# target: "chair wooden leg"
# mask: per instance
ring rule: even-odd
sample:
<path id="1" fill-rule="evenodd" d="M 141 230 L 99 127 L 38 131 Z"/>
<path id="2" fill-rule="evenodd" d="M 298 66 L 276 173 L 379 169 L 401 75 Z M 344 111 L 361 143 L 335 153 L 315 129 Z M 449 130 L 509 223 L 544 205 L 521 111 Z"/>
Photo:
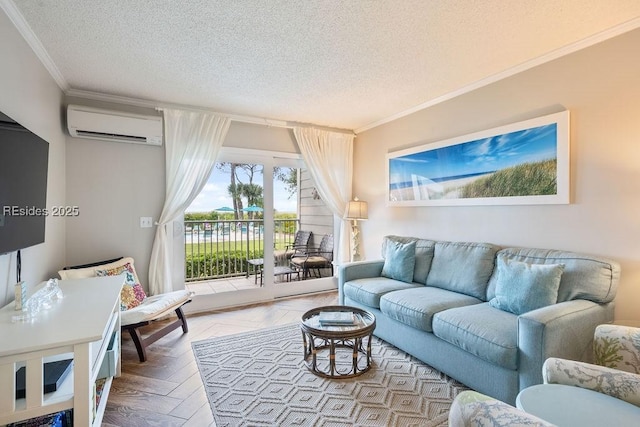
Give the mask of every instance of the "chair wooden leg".
<path id="1" fill-rule="evenodd" d="M 178 318 L 181 320 L 183 333 L 187 333 L 188 331 L 188 327 L 187 320 L 182 310 L 182 306 L 176 309 L 175 312 Z"/>
<path id="2" fill-rule="evenodd" d="M 137 324 L 127 325 L 122 327 L 123 330 L 128 330 L 136 348 L 141 363 L 147 361 L 146 348 L 178 327 L 182 327 L 183 333 L 188 333 L 188 326 L 186 316 L 185 316 L 181 306 L 174 310 L 178 318 L 178 319 L 166 325 L 143 339 L 141 334 L 139 328 L 149 325 L 150 322 L 142 322 Z"/>
<path id="3" fill-rule="evenodd" d="M 140 362 L 145 362 L 147 358 L 146 353 L 146 347 L 138 329 L 139 328 L 127 328 L 134 343 L 139 357 Z"/>

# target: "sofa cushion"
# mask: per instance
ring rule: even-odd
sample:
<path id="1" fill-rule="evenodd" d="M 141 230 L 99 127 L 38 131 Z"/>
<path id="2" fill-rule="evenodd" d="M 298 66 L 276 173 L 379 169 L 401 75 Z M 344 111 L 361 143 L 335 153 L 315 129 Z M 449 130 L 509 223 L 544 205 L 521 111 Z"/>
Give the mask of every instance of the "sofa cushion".
<path id="1" fill-rule="evenodd" d="M 518 261 L 499 255 L 497 259 L 497 269 L 496 296 L 489 301 L 491 306 L 519 315 L 529 311 L 556 303 L 561 276 L 564 268 L 564 264 L 532 264 Z"/>
<path id="2" fill-rule="evenodd" d="M 498 249 L 496 246 L 486 243 L 462 242 L 436 242 L 432 264 L 426 281 L 426 285 L 454 291 L 475 297 L 485 301 L 488 281 L 493 271 L 495 255 Z"/>
<path id="3" fill-rule="evenodd" d="M 386 246 L 384 263 L 381 276 L 405 282 L 412 282 L 413 280 L 415 261 L 415 242 L 409 242 L 405 243 L 397 242 L 389 242 Z"/>
<path id="4" fill-rule="evenodd" d="M 432 287 L 419 287 L 419 288 L 400 290 L 387 293 L 380 298 L 380 310 L 389 317 L 402 323 L 424 331 L 432 332 L 432 319 L 435 313 L 451 308 L 477 304 L 483 302 L 478 299 L 470 296 Z"/>
<path id="5" fill-rule="evenodd" d="M 432 240 L 420 239 L 413 237 L 407 237 L 391 235 L 384 237 L 382 245 L 382 255 L 385 256 L 386 248 L 387 244 L 394 242 L 408 243 L 409 242 L 415 241 L 416 245 L 415 250 L 415 265 L 413 273 L 413 281 L 418 283 L 425 284 L 427 276 L 431 267 L 434 251 L 435 244 L 436 242 Z"/>
<path id="6" fill-rule="evenodd" d="M 504 248 L 498 253 L 508 258 L 533 264 L 565 264 L 559 286 L 557 303 L 578 299 L 584 299 L 599 303 L 611 302 L 615 298 L 620 272 L 620 267 L 618 263 L 607 259 L 578 253 L 554 250 L 525 248 Z M 494 298 L 496 285 L 498 278 L 496 273 L 491 277 L 487 291 L 487 300 Z"/>
<path id="7" fill-rule="evenodd" d="M 186 290 L 178 290 L 146 298 L 144 302 L 135 308 L 121 312 L 121 325 L 124 326 L 158 319 L 163 316 L 169 314 L 189 300 L 193 297 L 193 292 Z"/>
<path id="8" fill-rule="evenodd" d="M 518 353 L 517 337 L 518 327 L 518 316 L 492 307 L 487 303 L 477 304 L 477 305 L 455 308 L 440 312 L 434 316 L 432 325 L 434 335 L 488 362 L 513 370 L 517 369 Z"/>
<path id="9" fill-rule="evenodd" d="M 352 300 L 370 307 L 376 308 L 380 308 L 380 298 L 386 293 L 402 289 L 407 289 L 425 286 L 415 283 L 409 283 L 383 277 L 369 278 L 357 279 L 344 283 L 343 288 L 344 295 Z"/>

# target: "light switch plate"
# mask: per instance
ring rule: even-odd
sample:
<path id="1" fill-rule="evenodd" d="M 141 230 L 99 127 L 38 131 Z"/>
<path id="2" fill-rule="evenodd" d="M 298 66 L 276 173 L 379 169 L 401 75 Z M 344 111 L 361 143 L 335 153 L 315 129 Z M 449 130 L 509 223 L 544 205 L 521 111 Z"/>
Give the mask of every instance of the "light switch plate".
<path id="1" fill-rule="evenodd" d="M 148 228 L 152 227 L 153 223 L 153 218 L 151 217 L 140 217 L 140 227 L 143 228 Z"/>

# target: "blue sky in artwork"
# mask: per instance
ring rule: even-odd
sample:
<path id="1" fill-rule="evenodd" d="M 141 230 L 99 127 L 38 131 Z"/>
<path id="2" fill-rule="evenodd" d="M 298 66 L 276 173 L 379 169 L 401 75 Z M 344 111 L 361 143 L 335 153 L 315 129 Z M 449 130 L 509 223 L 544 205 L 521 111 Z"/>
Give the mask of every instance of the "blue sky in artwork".
<path id="1" fill-rule="evenodd" d="M 408 155 L 392 159 L 389 163 L 390 184 L 401 184 L 410 182 L 412 174 L 438 181 L 492 172 L 524 163 L 535 162 L 556 158 L 557 136 L 557 123 L 508 133 Z"/>

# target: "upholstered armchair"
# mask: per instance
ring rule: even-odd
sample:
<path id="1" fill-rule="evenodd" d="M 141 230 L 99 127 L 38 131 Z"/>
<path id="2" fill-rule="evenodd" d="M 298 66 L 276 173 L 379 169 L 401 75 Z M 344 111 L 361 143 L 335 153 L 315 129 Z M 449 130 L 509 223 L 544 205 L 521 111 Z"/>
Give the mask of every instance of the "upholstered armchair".
<path id="1" fill-rule="evenodd" d="M 557 358 L 548 358 L 543 365 L 543 381 L 548 384 L 563 384 L 588 389 L 609 395 L 640 407 L 640 328 L 606 324 L 597 327 L 594 336 L 594 354 L 596 364 L 592 364 Z M 523 426 L 548 426 L 552 424 L 505 403 L 485 395 L 471 391 L 460 393 L 455 399 L 449 412 L 449 425 L 453 427 L 525 425 Z"/>
<path id="2" fill-rule="evenodd" d="M 473 391 L 463 391 L 454 400 L 449 412 L 449 427 L 475 427 L 479 426 L 488 427 L 524 426 L 541 427 L 551 427 L 555 426 L 535 416 L 520 410 L 506 403 L 483 394 Z"/>
<path id="3" fill-rule="evenodd" d="M 640 328 L 612 325 L 599 325 L 596 329 L 594 339 L 594 354 L 596 364 L 592 364 L 556 358 L 548 358 L 543 366 L 543 378 L 545 383 L 554 384 L 562 384 L 585 388 L 612 396 L 640 407 Z"/>

